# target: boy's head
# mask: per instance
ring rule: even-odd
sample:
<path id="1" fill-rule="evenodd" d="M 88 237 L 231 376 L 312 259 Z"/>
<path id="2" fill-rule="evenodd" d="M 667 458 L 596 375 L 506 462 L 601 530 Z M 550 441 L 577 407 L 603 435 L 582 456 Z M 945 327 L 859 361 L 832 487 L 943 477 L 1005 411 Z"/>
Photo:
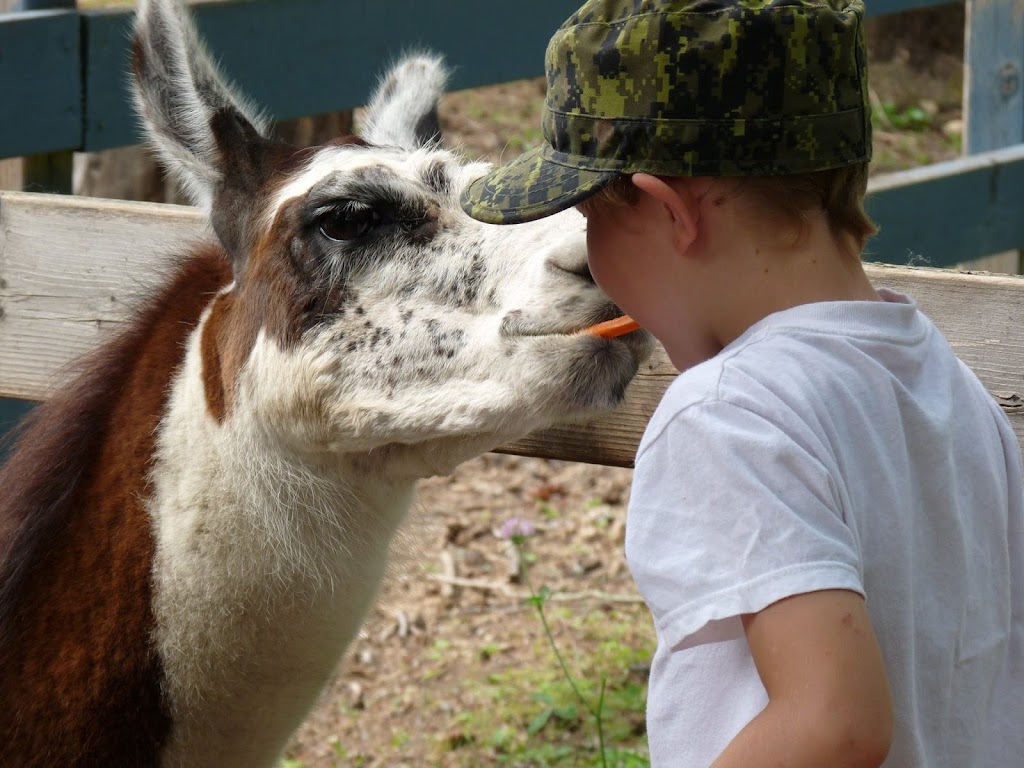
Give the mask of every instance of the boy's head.
<path id="1" fill-rule="evenodd" d="M 862 240 L 873 231 L 860 206 L 871 149 L 862 0 L 591 0 L 570 17 L 551 39 L 546 56 L 548 87 L 543 120 L 545 144 L 473 183 L 464 194 L 463 203 L 470 216 L 492 223 L 517 223 L 536 219 L 579 204 L 605 189 L 604 197 L 630 196 L 621 179 L 637 172 L 669 177 L 737 177 L 732 186 L 743 194 L 763 192 L 765 200 L 780 199 L 772 190 L 792 188 L 797 193 L 782 196 L 795 205 L 817 206 L 819 196 L 832 224 Z"/>

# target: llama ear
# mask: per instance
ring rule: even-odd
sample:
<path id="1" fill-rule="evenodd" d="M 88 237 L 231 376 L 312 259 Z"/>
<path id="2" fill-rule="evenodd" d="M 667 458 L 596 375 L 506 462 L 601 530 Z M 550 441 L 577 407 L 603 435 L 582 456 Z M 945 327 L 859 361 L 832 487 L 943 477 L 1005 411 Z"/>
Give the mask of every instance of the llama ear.
<path id="1" fill-rule="evenodd" d="M 430 144 L 438 143 L 442 140 L 437 106 L 445 88 L 448 72 L 440 55 L 418 54 L 406 57 L 393 66 L 381 82 L 368 106 L 361 131 L 362 138 L 372 144 L 383 146 L 394 146 L 411 150 Z"/>
<path id="2" fill-rule="evenodd" d="M 263 135 L 265 123 L 245 100 L 235 93 L 218 71 L 197 35 L 194 25 L 181 0 L 140 0 L 136 17 L 133 42 L 134 94 L 137 109 L 144 122 L 150 141 L 168 169 L 194 202 L 210 210 L 216 189 L 229 169 L 221 148 L 230 144 L 230 137 L 216 135 L 219 126 L 229 126 L 232 131 L 242 130 L 248 135 Z M 232 120 L 215 120 L 218 115 L 232 115 Z M 249 142 L 250 152 L 255 145 Z"/>

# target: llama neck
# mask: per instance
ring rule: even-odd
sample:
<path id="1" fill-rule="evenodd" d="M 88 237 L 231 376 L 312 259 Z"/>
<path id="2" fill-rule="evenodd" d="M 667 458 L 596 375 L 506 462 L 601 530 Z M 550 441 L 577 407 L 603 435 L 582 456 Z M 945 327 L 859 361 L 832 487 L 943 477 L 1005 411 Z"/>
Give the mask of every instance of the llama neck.
<path id="1" fill-rule="evenodd" d="M 272 762 L 329 677 L 377 592 L 391 539 L 409 505 L 413 489 L 412 480 L 396 480 L 342 456 L 311 463 L 276 446 L 240 397 L 228 418 L 220 422 L 209 413 L 200 371 L 199 330 L 191 339 L 185 364 L 173 386 L 169 410 L 162 424 L 151 479 L 153 491 L 150 504 L 156 542 L 154 578 L 157 647 L 162 659 L 175 727 L 166 760 L 186 764 L 197 753 L 209 764 L 254 766 Z"/>
<path id="2" fill-rule="evenodd" d="M 165 383 L 181 363 L 181 346 L 197 323 L 210 294 L 222 286 L 228 277 L 227 264 L 216 249 L 205 249 L 176 267 L 163 287 L 138 308 L 122 331 L 80 364 L 78 379 L 37 411 L 0 476 L 0 518 L 14 522 L 7 555 L 0 564 L 0 742 L 11 764 L 75 765 L 88 753 L 88 762 L 107 765 L 150 764 L 167 737 L 171 719 L 162 695 L 162 666 L 150 643 L 155 621 L 151 606 L 152 558 L 155 544 L 144 500 L 149 491 L 145 479 L 167 398 Z"/>

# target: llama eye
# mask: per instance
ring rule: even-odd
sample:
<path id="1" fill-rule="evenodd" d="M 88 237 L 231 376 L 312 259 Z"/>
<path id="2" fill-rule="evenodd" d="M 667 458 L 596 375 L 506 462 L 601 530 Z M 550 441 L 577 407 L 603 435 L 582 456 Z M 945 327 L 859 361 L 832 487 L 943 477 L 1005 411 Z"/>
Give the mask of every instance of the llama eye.
<path id="1" fill-rule="evenodd" d="M 382 219 L 378 212 L 371 208 L 363 208 L 339 207 L 330 210 L 319 218 L 319 231 L 329 240 L 337 242 L 356 239 L 364 236 L 381 223 Z"/>

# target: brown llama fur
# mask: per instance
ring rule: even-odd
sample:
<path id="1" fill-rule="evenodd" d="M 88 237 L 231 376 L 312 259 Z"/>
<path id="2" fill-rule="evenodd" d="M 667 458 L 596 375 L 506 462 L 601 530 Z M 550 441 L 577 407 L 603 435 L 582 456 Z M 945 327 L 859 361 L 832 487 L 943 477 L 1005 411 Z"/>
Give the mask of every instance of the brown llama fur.
<path id="1" fill-rule="evenodd" d="M 230 280 L 230 267 L 221 252 L 212 247 L 183 263 L 164 290 L 140 311 L 118 337 L 85 361 L 75 384 L 35 410 L 20 431 L 17 449 L 0 471 L 0 688 L 5 694 L 0 711 L 0 742 L 3 758 L 21 766 L 76 765 L 83 754 L 95 765 L 132 766 L 149 764 L 167 734 L 170 722 L 160 695 L 161 670 L 148 639 L 153 626 L 150 573 L 154 545 L 142 487 L 153 454 L 155 434 L 166 403 L 166 386 L 183 355 L 182 345 L 214 294 Z M 123 730 L 96 730 L 95 723 L 123 723 Z M 50 724 L 46 732 L 21 725 L 41 720 Z"/>

